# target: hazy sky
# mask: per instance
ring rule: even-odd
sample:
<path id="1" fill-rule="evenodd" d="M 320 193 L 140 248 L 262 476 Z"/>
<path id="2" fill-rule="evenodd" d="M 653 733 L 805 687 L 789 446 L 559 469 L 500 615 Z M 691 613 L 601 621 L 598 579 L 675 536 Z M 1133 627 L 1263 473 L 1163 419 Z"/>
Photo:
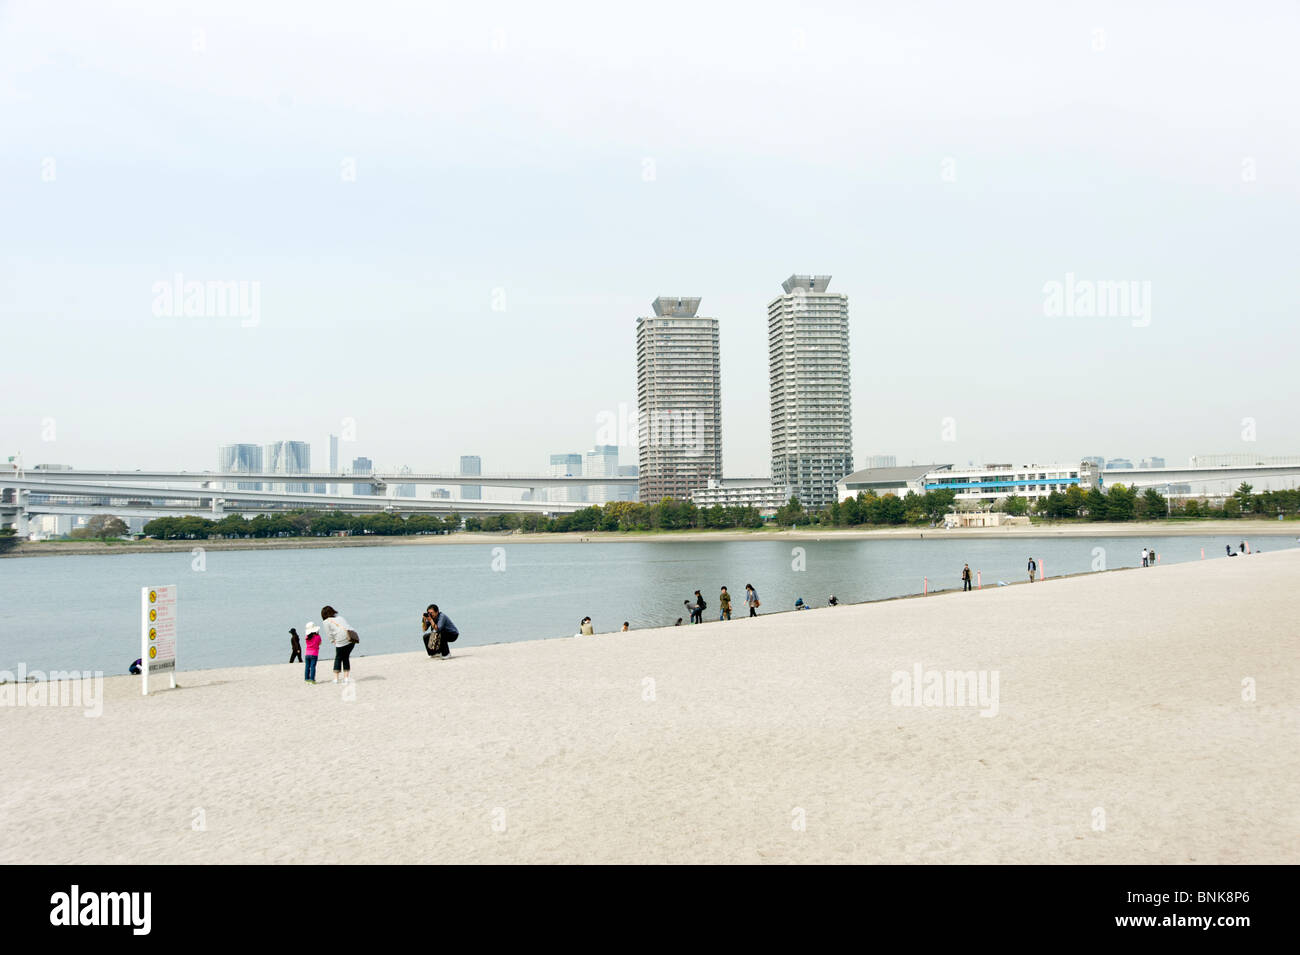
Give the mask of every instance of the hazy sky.
<path id="1" fill-rule="evenodd" d="M 230 1 L 203 5 L 0 2 L 0 457 L 111 467 L 213 467 L 219 442 L 309 439 L 316 468 L 327 465 L 326 434 L 356 422 L 342 457 L 370 456 L 380 468 L 452 469 L 461 453 L 481 454 L 485 471 L 544 471 L 548 454 L 590 448 L 601 412 L 635 411 L 634 322 L 658 295 L 702 296 L 701 313 L 721 319 L 724 467 L 731 476 L 769 473 L 766 306 L 791 272 L 829 273 L 851 303 L 855 460 L 880 451 L 906 461 L 1034 461 L 1241 451 L 1300 452 L 1295 422 L 1300 192 L 1300 16 L 1294 3 L 719 4 L 302 4 Z M 259 282 L 258 319 L 157 314 L 155 282 Z M 1147 315 L 1046 315 L 1044 286 L 1079 280 L 1151 283 Z"/>

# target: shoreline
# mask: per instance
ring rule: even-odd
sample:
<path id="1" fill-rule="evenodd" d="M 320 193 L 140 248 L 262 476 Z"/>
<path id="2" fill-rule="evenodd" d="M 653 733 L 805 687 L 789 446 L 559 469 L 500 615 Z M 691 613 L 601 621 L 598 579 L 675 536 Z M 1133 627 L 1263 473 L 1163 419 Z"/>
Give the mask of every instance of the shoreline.
<path id="1" fill-rule="evenodd" d="M 431 535 L 175 541 L 109 542 L 87 541 L 83 542 L 23 541 L 0 556 L 4 558 L 192 552 L 196 547 L 208 551 L 259 550 L 286 550 L 345 547 L 451 545 L 519 543 L 672 542 L 733 542 L 757 540 L 787 540 L 1014 539 L 1089 537 L 1172 537 L 1219 536 L 1242 537 L 1300 537 L 1300 521 L 1240 519 L 1181 522 L 1084 523 L 1019 525 L 991 528 L 948 529 L 910 526 L 866 529 L 829 528 L 781 530 L 761 529 L 733 529 L 650 532 L 573 532 L 569 533 L 471 532 Z"/>
<path id="2" fill-rule="evenodd" d="M 10 765 L 0 822 L 9 834 L 0 861 L 119 864 L 522 862 L 649 863 L 698 862 L 765 863 L 1294 864 L 1300 857 L 1293 835 L 1300 771 L 1293 747 L 1300 663 L 1285 637 L 1296 610 L 1300 553 L 1275 551 L 1247 561 L 1188 562 L 1136 574 L 1099 573 L 918 602 L 901 599 L 736 620 L 707 630 L 671 628 L 468 647 L 442 662 L 411 651 L 359 659 L 352 684 L 304 686 L 299 665 L 280 663 L 177 673 L 181 687 L 140 696 L 136 677 L 106 677 L 96 720 L 74 706 L 27 705 L 4 712 Z M 898 687 L 917 672 L 979 676 L 979 698 L 932 699 Z M 347 727 L 331 735 L 328 762 L 302 757 L 319 751 L 321 727 Z M 121 838 L 145 806 L 151 823 L 138 839 Z M 339 833 L 338 839 L 304 839 L 304 831 Z"/>

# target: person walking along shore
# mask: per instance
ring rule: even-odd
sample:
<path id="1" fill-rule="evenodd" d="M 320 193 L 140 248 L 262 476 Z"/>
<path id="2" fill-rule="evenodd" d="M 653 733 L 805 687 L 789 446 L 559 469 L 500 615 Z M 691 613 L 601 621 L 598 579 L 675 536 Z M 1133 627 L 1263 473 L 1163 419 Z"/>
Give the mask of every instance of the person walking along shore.
<path id="1" fill-rule="evenodd" d="M 968 563 L 964 565 L 961 575 L 961 579 L 963 583 L 963 590 L 964 592 L 972 590 L 972 575 Z"/>
<path id="2" fill-rule="evenodd" d="M 1034 582 L 1036 573 L 1038 568 L 1037 564 L 1034 558 L 1030 557 L 1027 565 L 1029 582 Z"/>
<path id="3" fill-rule="evenodd" d="M 302 662 L 302 650 L 299 636 L 295 628 L 290 628 L 289 632 L 291 636 L 291 654 L 290 663 L 298 662 Z"/>
<path id="4" fill-rule="evenodd" d="M 745 591 L 745 601 L 749 609 L 749 616 L 753 617 L 757 616 L 757 608 L 761 605 L 757 593 L 752 584 L 746 584 Z"/>
<path id="5" fill-rule="evenodd" d="M 720 608 L 719 620 L 731 620 L 732 616 L 732 598 L 726 586 L 722 586 L 719 600 Z"/>

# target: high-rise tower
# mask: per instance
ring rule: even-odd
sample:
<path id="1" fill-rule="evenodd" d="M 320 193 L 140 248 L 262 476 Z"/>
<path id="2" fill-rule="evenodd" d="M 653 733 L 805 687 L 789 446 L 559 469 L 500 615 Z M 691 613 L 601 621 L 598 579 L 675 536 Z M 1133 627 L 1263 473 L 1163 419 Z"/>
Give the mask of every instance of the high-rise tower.
<path id="1" fill-rule="evenodd" d="M 721 415 L 718 319 L 696 316 L 700 298 L 658 297 L 653 304 L 654 316 L 638 318 L 636 331 L 638 404 L 639 496 L 642 503 L 656 503 L 666 497 L 687 501 L 691 489 L 707 487 L 710 479 L 722 478 Z"/>
<path id="2" fill-rule="evenodd" d="M 792 486 L 801 503 L 809 509 L 822 509 L 837 500 L 836 481 L 853 471 L 849 349 L 848 296 L 827 291 L 831 276 L 793 275 L 783 283 L 783 293 L 768 305 L 772 483 Z"/>

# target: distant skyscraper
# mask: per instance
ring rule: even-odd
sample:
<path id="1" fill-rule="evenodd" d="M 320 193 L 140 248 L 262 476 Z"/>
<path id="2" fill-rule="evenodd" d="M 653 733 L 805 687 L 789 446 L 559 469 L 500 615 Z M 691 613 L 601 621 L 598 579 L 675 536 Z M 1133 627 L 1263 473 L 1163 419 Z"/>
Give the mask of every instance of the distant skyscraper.
<path id="1" fill-rule="evenodd" d="M 1086 463 L 1094 465 L 1099 470 L 1105 468 L 1105 458 L 1101 456 L 1086 456 L 1081 459 L 1081 463 Z"/>
<path id="2" fill-rule="evenodd" d="M 1105 469 L 1129 469 L 1133 468 L 1133 464 L 1131 460 L 1126 458 L 1114 458 L 1107 461 L 1105 465 Z"/>
<path id="3" fill-rule="evenodd" d="M 591 450 L 585 453 L 584 474 L 589 477 L 613 477 L 618 475 L 618 447 L 614 445 L 597 445 Z M 592 503 L 601 504 L 617 499 L 618 485 L 593 485 L 588 490 L 587 500 Z"/>
<path id="4" fill-rule="evenodd" d="M 264 446 L 264 465 L 266 473 L 285 474 L 304 474 L 310 472 L 310 443 L 301 441 L 279 441 Z M 310 485 L 305 482 L 277 483 L 277 489 L 285 493 L 308 493 Z"/>
<path id="5" fill-rule="evenodd" d="M 895 455 L 876 454 L 868 456 L 864 468 L 872 469 L 877 468 L 892 468 L 897 466 Z"/>
<path id="6" fill-rule="evenodd" d="M 398 484 L 396 488 L 396 495 L 402 497 L 410 497 L 412 498 L 417 496 L 417 489 L 415 484 L 408 483 L 404 484 Z M 412 470 L 409 466 L 403 465 L 398 468 L 398 474 L 412 474 Z"/>
<path id="7" fill-rule="evenodd" d="M 784 293 L 768 305 L 772 480 L 777 486 L 792 486 L 801 503 L 811 509 L 822 509 L 837 500 L 836 481 L 853 471 L 848 312 L 847 295 L 827 292 L 830 276 L 793 275 L 783 283 Z"/>
<path id="8" fill-rule="evenodd" d="M 217 470 L 222 473 L 258 473 L 262 471 L 263 465 L 262 447 L 254 444 L 234 444 L 220 447 Z M 259 491 L 263 488 L 261 482 L 235 482 L 234 487 L 240 490 Z M 225 488 L 229 489 L 231 485 L 227 484 Z"/>
<path id="9" fill-rule="evenodd" d="M 351 474 L 356 475 L 367 475 L 373 473 L 373 461 L 366 457 L 357 457 L 352 461 Z M 352 488 L 353 495 L 374 495 L 375 491 L 374 486 L 368 483 L 360 484 L 353 483 Z"/>
<path id="10" fill-rule="evenodd" d="M 638 317 L 636 329 L 637 350 L 639 497 L 643 503 L 656 503 L 666 497 L 687 501 L 691 491 L 722 477 L 721 412 L 719 360 L 719 321 L 714 318 L 696 316 L 700 298 L 658 297 L 653 302 L 654 317 Z"/>
<path id="11" fill-rule="evenodd" d="M 481 457 L 474 455 L 462 455 L 460 459 L 460 476 L 482 476 L 482 466 Z M 482 488 L 478 486 L 460 486 L 460 498 L 467 500 L 482 500 Z"/>
<path id="12" fill-rule="evenodd" d="M 1165 458 L 1153 456 L 1147 459 L 1143 459 L 1140 463 L 1140 467 L 1145 468 L 1166 468 Z"/>
<path id="13" fill-rule="evenodd" d="M 582 477 L 583 455 L 574 453 L 550 455 L 549 477 Z M 583 502 L 587 501 L 586 488 L 577 486 L 551 488 L 548 500 L 554 502 Z"/>
<path id="14" fill-rule="evenodd" d="M 637 501 L 639 496 L 637 487 L 632 485 L 620 485 L 615 488 L 615 500 Z M 639 477 L 639 466 L 635 464 L 630 465 L 619 465 L 617 471 L 619 477 Z"/>

